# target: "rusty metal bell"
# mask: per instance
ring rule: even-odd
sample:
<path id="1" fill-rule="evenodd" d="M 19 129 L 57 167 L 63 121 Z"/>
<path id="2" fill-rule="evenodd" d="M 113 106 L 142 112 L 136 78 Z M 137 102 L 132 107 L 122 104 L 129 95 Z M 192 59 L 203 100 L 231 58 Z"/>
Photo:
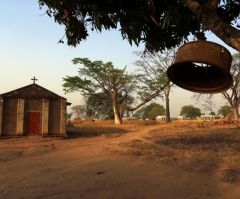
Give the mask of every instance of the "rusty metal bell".
<path id="1" fill-rule="evenodd" d="M 194 41 L 185 44 L 180 47 L 177 52 L 174 63 L 168 68 L 167 73 L 168 77 L 172 82 L 180 87 L 194 92 L 205 93 L 215 93 L 222 92 L 230 88 L 232 84 L 233 80 L 230 72 L 232 57 L 229 51 L 224 47 L 220 45 L 213 42 L 205 41 Z"/>

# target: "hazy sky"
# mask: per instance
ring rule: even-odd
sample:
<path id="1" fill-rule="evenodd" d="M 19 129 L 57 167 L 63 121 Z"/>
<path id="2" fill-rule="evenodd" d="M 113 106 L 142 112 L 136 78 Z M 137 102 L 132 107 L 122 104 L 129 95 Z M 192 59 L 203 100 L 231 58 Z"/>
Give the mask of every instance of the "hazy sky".
<path id="1" fill-rule="evenodd" d="M 65 97 L 75 105 L 81 103 L 80 94 L 77 93 L 65 95 L 62 88 L 63 83 L 62 78 L 67 75 L 77 75 L 78 66 L 72 64 L 71 60 L 76 57 L 87 57 L 93 60 L 111 61 L 118 67 L 128 66 L 128 70 L 134 70 L 134 62 L 137 58 L 133 55 L 133 51 L 144 49 L 143 46 L 138 47 L 130 45 L 126 40 L 122 40 L 121 35 L 118 31 L 105 31 L 102 33 L 91 33 L 87 40 L 83 42 L 75 48 L 67 46 L 66 44 L 58 44 L 58 40 L 64 35 L 64 28 L 55 23 L 53 19 L 44 14 L 44 11 L 39 9 L 37 0 L 9 0 L 0 2 L 0 65 L 1 69 L 0 76 L 0 94 L 32 83 L 31 79 L 34 75 L 39 79 L 37 83 L 42 86 Z M 176 87 L 171 94 L 170 99 L 171 110 L 173 117 L 179 114 L 181 106 L 196 103 L 191 98 L 193 93 Z M 225 103 L 220 95 L 214 97 L 218 106 Z M 213 35 L 209 34 L 209 40 L 223 44 L 217 39 Z M 233 53 L 233 49 L 227 48 Z"/>

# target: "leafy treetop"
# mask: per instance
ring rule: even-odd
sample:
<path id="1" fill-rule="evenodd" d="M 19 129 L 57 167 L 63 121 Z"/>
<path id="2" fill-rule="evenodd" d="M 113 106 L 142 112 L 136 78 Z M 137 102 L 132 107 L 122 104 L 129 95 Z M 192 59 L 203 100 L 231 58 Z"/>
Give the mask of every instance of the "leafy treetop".
<path id="1" fill-rule="evenodd" d="M 181 109 L 180 115 L 188 118 L 193 119 L 201 115 L 201 110 L 199 108 L 195 107 L 192 105 L 185 105 L 187 106 L 183 106 Z"/>
<path id="2" fill-rule="evenodd" d="M 65 32 L 68 44 L 69 45 L 75 46 L 87 38 L 90 30 L 94 31 L 98 31 L 114 29 L 120 29 L 123 39 L 127 39 L 131 44 L 134 43 L 137 45 L 143 42 L 148 50 L 156 51 L 177 46 L 191 34 L 200 39 L 205 39 L 203 31 L 210 30 L 226 43 L 236 49 L 240 51 L 240 32 L 236 27 L 239 16 L 240 2 L 232 0 L 142 0 L 55 0 L 39 0 L 40 9 L 46 6 L 46 13 L 50 16 L 58 23 L 65 26 Z"/>
<path id="3" fill-rule="evenodd" d="M 231 106 L 227 105 L 224 105 L 223 107 L 222 105 L 218 111 L 218 114 L 225 116 L 224 117 L 231 113 Z"/>
<path id="4" fill-rule="evenodd" d="M 165 115 L 166 111 L 164 107 L 161 105 L 156 103 L 152 103 L 148 105 L 147 106 L 140 109 L 134 113 L 134 117 L 144 119 L 148 118 L 151 119 L 156 119 L 157 116 L 161 115 Z"/>

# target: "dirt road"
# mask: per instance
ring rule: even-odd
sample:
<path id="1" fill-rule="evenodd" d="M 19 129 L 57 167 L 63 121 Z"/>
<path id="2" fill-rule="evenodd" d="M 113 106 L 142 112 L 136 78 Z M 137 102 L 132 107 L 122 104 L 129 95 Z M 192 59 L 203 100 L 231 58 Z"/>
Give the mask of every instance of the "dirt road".
<path id="1" fill-rule="evenodd" d="M 140 158 L 127 156 L 121 156 L 117 154 L 110 153 L 106 148 L 111 145 L 123 140 L 134 138 L 137 132 L 135 132 L 116 137 L 110 137 L 102 136 L 91 138 L 66 139 L 62 140 L 60 139 L 25 138 L 4 140 L 0 140 L 0 199 L 30 199 L 34 198 L 59 199 L 96 198 L 100 199 L 115 198 L 126 198 L 133 199 L 138 198 L 182 199 L 240 199 L 240 186 L 223 182 L 216 176 L 212 176 L 202 173 L 193 172 L 177 166 L 162 164 Z"/>

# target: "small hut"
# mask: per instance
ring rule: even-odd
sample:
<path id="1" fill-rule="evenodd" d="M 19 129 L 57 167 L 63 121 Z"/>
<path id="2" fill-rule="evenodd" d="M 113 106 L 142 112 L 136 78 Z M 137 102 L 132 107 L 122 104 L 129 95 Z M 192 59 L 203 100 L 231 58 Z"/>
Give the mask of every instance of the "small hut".
<path id="1" fill-rule="evenodd" d="M 0 136 L 12 136 L 35 135 L 41 135 L 45 136 L 56 135 L 65 135 L 66 129 L 65 130 L 66 122 L 65 116 L 66 114 L 66 109 L 67 105 L 70 105 L 65 98 L 58 95 L 36 84 L 34 79 L 34 83 L 18 89 L 5 93 L 0 95 Z"/>

